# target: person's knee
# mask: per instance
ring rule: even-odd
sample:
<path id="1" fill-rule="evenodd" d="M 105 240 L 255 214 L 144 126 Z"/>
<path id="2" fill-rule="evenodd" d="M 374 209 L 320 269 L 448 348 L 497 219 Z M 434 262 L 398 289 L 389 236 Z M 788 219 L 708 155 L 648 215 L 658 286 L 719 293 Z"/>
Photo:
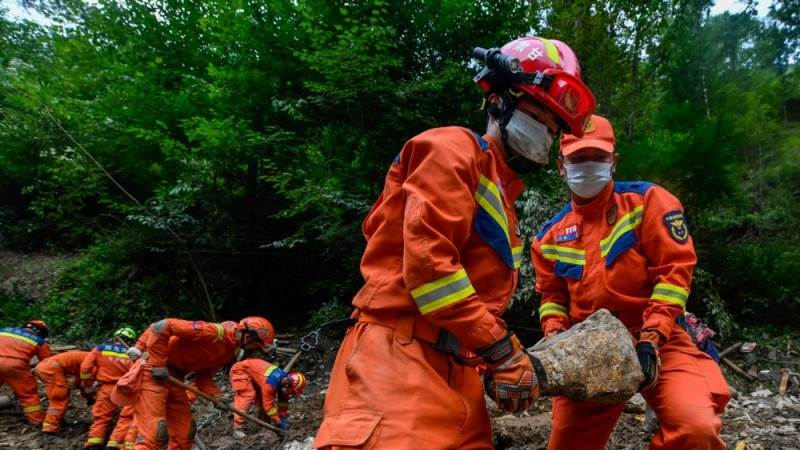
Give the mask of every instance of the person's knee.
<path id="1" fill-rule="evenodd" d="M 664 437 L 666 441 L 680 442 L 688 448 L 695 448 L 699 449 L 714 448 L 713 444 L 719 442 L 720 438 L 719 434 L 721 427 L 721 420 L 714 412 L 709 410 L 707 414 L 696 414 L 691 417 L 686 416 L 674 421 L 666 420 L 661 422 L 662 431 L 666 431 Z"/>

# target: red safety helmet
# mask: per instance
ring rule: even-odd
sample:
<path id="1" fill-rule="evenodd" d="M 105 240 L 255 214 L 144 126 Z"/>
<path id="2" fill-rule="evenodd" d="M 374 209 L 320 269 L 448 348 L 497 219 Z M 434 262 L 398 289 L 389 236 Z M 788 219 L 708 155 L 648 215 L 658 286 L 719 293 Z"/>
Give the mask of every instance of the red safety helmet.
<path id="1" fill-rule="evenodd" d="M 274 347 L 275 333 L 273 325 L 265 318 L 258 316 L 249 316 L 240 320 L 236 327 L 236 329 L 242 330 L 248 333 L 251 337 L 258 339 L 266 347 Z"/>
<path id="2" fill-rule="evenodd" d="M 579 62 L 571 48 L 561 41 L 535 37 L 522 37 L 506 44 L 500 49 L 500 53 L 511 58 L 517 59 L 519 63 L 514 72 L 504 72 L 486 66 L 473 80 L 487 93 L 512 88 L 511 95 L 518 96 L 525 92 L 554 113 L 561 121 L 565 131 L 578 137 L 582 136 L 584 127 L 595 109 L 595 100 L 593 94 L 581 79 Z"/>
<path id="3" fill-rule="evenodd" d="M 31 320 L 26 323 L 24 327 L 35 331 L 37 335 L 43 338 L 47 338 L 49 334 L 49 328 L 45 322 L 38 320 Z"/>
<path id="4" fill-rule="evenodd" d="M 307 380 L 306 376 L 302 373 L 298 371 L 290 371 L 287 376 L 288 382 L 287 393 L 293 396 L 299 396 L 307 385 Z"/>

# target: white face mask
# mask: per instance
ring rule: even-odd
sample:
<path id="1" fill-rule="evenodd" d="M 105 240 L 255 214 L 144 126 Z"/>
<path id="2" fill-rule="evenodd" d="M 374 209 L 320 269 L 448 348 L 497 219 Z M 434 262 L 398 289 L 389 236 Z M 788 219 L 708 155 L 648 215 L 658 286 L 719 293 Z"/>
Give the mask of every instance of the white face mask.
<path id="1" fill-rule="evenodd" d="M 521 156 L 538 164 L 543 165 L 547 164 L 548 160 L 549 152 L 553 142 L 553 137 L 549 134 L 547 126 L 529 116 L 529 115 L 516 109 L 512 114 L 511 118 L 505 129 L 507 134 L 506 141 L 513 151 L 517 153 Z"/>
<path id="2" fill-rule="evenodd" d="M 589 161 L 572 164 L 564 161 L 564 166 L 566 173 L 567 184 L 572 192 L 582 198 L 591 198 L 597 195 L 611 181 L 612 175 L 612 162 L 601 162 Z"/>

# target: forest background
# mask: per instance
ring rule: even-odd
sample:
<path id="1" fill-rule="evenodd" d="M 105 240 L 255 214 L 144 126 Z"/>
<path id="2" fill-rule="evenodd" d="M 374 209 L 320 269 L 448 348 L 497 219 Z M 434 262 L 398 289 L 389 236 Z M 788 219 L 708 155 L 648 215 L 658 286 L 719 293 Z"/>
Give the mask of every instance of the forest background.
<path id="1" fill-rule="evenodd" d="M 473 46 L 496 47 L 524 33 L 564 40 L 578 53 L 584 79 L 597 97 L 598 111 L 614 123 L 621 157 L 617 180 L 651 179 L 681 198 L 700 258 L 688 307 L 727 335 L 795 329 L 800 323 L 800 78 L 797 63 L 800 34 L 800 0 L 775 1 L 764 18 L 750 4 L 741 12 L 710 15 L 711 1 L 557 0 L 543 1 L 475 0 L 157 0 L 22 0 L 48 20 L 47 24 L 13 20 L 0 11 L 0 246 L 16 252 L 74 254 L 45 294 L 34 298 L 21 289 L 0 290 L 0 320 L 6 326 L 37 316 L 49 321 L 60 337 L 97 337 L 122 324 L 144 325 L 164 316 L 225 320 L 257 312 L 284 326 L 301 326 L 346 314 L 361 280 L 357 265 L 364 245 L 360 222 L 380 192 L 387 167 L 407 139 L 428 128 L 452 124 L 485 130 L 480 92 L 471 80 L 478 68 L 470 58 Z M 528 189 L 517 206 L 527 241 L 568 200 L 564 183 L 552 166 L 526 178 Z M 533 276 L 526 254 L 520 287 L 508 318 L 517 326 L 536 328 Z"/>

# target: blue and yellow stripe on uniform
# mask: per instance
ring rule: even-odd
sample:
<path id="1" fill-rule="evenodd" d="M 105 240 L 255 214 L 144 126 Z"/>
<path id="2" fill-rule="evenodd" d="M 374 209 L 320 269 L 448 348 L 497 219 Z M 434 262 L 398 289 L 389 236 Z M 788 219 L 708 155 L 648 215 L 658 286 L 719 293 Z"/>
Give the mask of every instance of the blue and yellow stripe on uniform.
<path id="1" fill-rule="evenodd" d="M 540 305 L 539 310 L 539 315 L 540 319 L 549 316 L 560 316 L 568 318 L 568 311 L 566 307 L 557 303 L 551 302 L 547 302 Z"/>
<path id="2" fill-rule="evenodd" d="M 564 246 L 549 244 L 543 244 L 540 246 L 543 257 L 550 260 L 563 262 L 569 264 L 584 266 L 585 264 L 585 250 Z"/>
<path id="3" fill-rule="evenodd" d="M 616 223 L 608 236 L 600 241 L 601 256 L 606 259 L 605 263 L 606 267 L 610 266 L 620 254 L 635 244 L 636 240 L 635 231 L 636 227 L 642 223 L 644 205 L 640 205 L 621 217 Z"/>
<path id="4" fill-rule="evenodd" d="M 112 344 L 104 344 L 97 346 L 97 348 L 103 356 L 120 358 L 125 359 L 129 359 L 126 348 L 120 345 Z"/>
<path id="5" fill-rule="evenodd" d="M 411 294 L 419 309 L 422 314 L 428 314 L 449 306 L 466 299 L 476 293 L 466 273 L 465 269 L 462 268 L 456 272 L 420 286 L 411 290 Z"/>
<path id="6" fill-rule="evenodd" d="M 39 336 L 23 328 L 11 327 L 0 328 L 0 336 L 6 337 L 24 342 L 33 346 L 40 346 L 44 344 L 45 340 Z"/>
<path id="7" fill-rule="evenodd" d="M 511 247 L 509 220 L 505 210 L 502 195 L 498 186 L 488 178 L 481 175 L 475 197 L 478 207 L 474 222 L 475 231 L 498 255 L 509 268 L 515 269 L 514 258 Z"/>
<path id="8" fill-rule="evenodd" d="M 654 288 L 650 299 L 662 301 L 678 305 L 683 309 L 685 309 L 689 294 L 689 291 L 684 288 L 683 287 L 667 283 L 658 283 Z"/>
<path id="9" fill-rule="evenodd" d="M 280 381 L 287 375 L 286 372 L 281 369 L 275 365 L 270 365 L 266 370 L 264 374 L 266 379 L 266 383 L 272 386 L 277 389 L 280 389 L 281 385 Z"/>

